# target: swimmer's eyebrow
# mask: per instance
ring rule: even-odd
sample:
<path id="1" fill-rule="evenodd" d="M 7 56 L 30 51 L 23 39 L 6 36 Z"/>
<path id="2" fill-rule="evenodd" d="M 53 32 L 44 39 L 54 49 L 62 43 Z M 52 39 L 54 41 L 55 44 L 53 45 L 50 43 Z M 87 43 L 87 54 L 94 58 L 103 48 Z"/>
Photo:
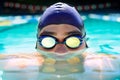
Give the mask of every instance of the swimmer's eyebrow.
<path id="1" fill-rule="evenodd" d="M 82 33 L 79 31 L 75 31 L 77 30 L 73 31 L 67 32 L 67 35 L 78 35 L 82 36 Z"/>
<path id="2" fill-rule="evenodd" d="M 41 35 L 54 35 L 56 33 L 48 31 L 45 31 L 40 34 Z"/>

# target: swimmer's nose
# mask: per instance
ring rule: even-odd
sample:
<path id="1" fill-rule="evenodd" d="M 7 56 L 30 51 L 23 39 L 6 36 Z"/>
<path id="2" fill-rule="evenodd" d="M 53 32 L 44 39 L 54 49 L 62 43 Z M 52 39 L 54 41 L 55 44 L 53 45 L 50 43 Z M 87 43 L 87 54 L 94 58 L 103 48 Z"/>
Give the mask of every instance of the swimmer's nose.
<path id="1" fill-rule="evenodd" d="M 63 44 L 57 44 L 55 48 L 55 52 L 58 53 L 63 54 L 67 52 L 68 51 L 66 46 Z"/>

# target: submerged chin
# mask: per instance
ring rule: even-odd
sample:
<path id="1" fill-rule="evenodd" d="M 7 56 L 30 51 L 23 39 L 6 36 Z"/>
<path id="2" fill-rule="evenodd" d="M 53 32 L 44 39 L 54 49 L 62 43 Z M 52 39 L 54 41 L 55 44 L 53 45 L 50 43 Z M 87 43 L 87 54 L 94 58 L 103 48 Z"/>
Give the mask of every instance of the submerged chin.
<path id="1" fill-rule="evenodd" d="M 85 49 L 75 51 L 71 51 L 63 53 L 55 52 L 51 52 L 45 51 L 38 49 L 37 50 L 38 52 L 44 56 L 48 58 L 53 58 L 57 60 L 65 60 L 76 56 L 80 56 L 82 54 L 87 50 Z"/>

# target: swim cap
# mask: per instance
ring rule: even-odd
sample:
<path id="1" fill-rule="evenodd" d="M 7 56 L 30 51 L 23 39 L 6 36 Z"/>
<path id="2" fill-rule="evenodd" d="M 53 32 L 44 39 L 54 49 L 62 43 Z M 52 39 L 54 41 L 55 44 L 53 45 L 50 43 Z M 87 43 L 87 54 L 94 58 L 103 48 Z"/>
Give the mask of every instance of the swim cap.
<path id="1" fill-rule="evenodd" d="M 74 26 L 81 30 L 82 34 L 84 30 L 84 26 L 83 21 L 80 15 L 76 9 L 74 7 L 70 6 L 67 4 L 61 2 L 57 2 L 59 3 L 56 3 L 47 8 L 41 17 L 40 20 L 38 27 L 40 30 L 44 27 L 51 24 L 69 24 Z"/>

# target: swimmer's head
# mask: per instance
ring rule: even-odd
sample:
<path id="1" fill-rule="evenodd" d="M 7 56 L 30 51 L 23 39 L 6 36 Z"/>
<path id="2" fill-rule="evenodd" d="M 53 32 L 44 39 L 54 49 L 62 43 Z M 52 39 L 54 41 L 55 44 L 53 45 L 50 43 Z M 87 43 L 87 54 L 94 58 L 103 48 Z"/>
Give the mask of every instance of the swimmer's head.
<path id="1" fill-rule="evenodd" d="M 56 3 L 47 8 L 43 14 L 40 19 L 40 21 L 38 25 L 38 31 L 37 38 L 36 49 L 45 51 L 50 52 L 52 52 L 58 55 L 66 55 L 69 51 L 73 51 L 82 50 L 86 48 L 87 46 L 85 39 L 85 33 L 84 24 L 82 19 L 80 15 L 77 10 L 73 7 L 67 4 L 59 2 L 60 3 Z"/>
<path id="2" fill-rule="evenodd" d="M 80 15 L 77 10 L 73 7 L 69 5 L 64 3 L 59 2 L 57 3 L 52 5 L 46 9 L 46 10 L 41 17 L 40 20 L 38 27 L 39 31 L 40 31 L 45 27 L 52 24 L 68 24 L 73 26 L 79 29 L 84 37 L 85 33 L 84 26 L 84 24 L 82 19 Z"/>

